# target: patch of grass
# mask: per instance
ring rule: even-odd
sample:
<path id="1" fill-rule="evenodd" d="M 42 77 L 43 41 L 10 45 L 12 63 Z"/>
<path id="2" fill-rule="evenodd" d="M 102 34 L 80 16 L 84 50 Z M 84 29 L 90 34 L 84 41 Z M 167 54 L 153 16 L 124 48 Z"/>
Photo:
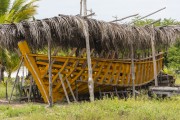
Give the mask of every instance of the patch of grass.
<path id="1" fill-rule="evenodd" d="M 0 83 L 0 99 L 4 98 L 5 100 L 6 96 L 6 88 L 5 85 L 6 87 L 5 83 L 1 82 Z M 8 84 L 8 96 L 10 96 L 12 89 L 12 84 Z"/>
<path id="2" fill-rule="evenodd" d="M 180 85 L 180 75 L 177 75 L 176 78 L 176 84 L 179 85 Z"/>
<path id="3" fill-rule="evenodd" d="M 151 100 L 146 97 L 140 97 L 136 99 L 138 100 L 130 99 L 126 100 L 128 101 L 115 99 L 113 100 L 109 99 L 99 100 L 92 103 L 87 102 L 79 103 L 74 103 L 70 105 L 61 105 L 57 104 L 52 108 L 45 108 L 45 104 L 27 104 L 19 106 L 0 106 L 0 119 L 10 119 L 17 120 L 21 119 L 26 120 L 60 120 L 118 120 L 120 119 L 125 120 L 129 119 L 129 120 L 133 119 L 134 120 L 153 120 L 157 119 L 161 120 L 168 119 L 176 119 L 180 118 L 180 97 L 177 96 L 170 99 L 159 100 L 155 99 L 151 99 Z"/>

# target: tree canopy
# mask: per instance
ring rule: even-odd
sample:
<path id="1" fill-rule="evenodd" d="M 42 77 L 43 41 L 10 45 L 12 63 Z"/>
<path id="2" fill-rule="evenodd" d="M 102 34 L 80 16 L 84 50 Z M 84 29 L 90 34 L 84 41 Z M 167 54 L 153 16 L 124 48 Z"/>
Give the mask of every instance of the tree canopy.
<path id="1" fill-rule="evenodd" d="M 0 0 L 0 24 L 5 24 L 9 23 L 13 24 L 24 20 L 28 20 L 32 18 L 36 13 L 37 7 L 38 7 L 35 3 L 40 0 L 37 0 L 4 0 Z M 3 48 L 0 48 L 0 54 L 1 64 L 6 67 L 6 71 L 8 72 L 8 76 L 10 77 L 12 72 L 14 71 L 17 66 L 18 62 L 19 64 L 19 59 L 17 53 L 11 51 L 11 52 Z"/>
<path id="2" fill-rule="evenodd" d="M 14 23 L 19 22 L 23 20 L 27 20 L 31 18 L 36 14 L 36 10 L 38 6 L 34 4 L 34 3 L 38 1 L 39 0 L 30 0 L 32 1 L 24 0 L 14 0 L 14 2 L 12 3 L 13 0 L 0 0 L 0 23 Z"/>

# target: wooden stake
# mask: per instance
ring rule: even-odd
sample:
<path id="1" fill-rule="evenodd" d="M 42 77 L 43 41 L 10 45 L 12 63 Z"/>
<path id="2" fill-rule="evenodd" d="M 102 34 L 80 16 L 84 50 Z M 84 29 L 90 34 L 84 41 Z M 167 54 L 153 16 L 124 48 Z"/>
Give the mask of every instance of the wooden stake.
<path id="1" fill-rule="evenodd" d="M 135 99 L 135 73 L 134 60 L 134 53 L 133 44 L 131 42 L 131 68 L 132 80 L 133 92 L 133 96 Z"/>
<path id="2" fill-rule="evenodd" d="M 91 61 L 90 50 L 89 37 L 89 33 L 87 23 L 85 23 L 83 27 L 84 31 L 86 43 L 86 50 L 87 56 L 88 70 L 88 85 L 90 96 L 90 101 L 93 102 L 94 100 L 94 83 L 92 75 L 92 70 Z"/>
<path id="3" fill-rule="evenodd" d="M 6 80 L 6 100 L 8 100 L 8 80 Z"/>
<path id="4" fill-rule="evenodd" d="M 70 101 L 67 93 L 66 88 L 62 79 L 62 77 L 59 71 L 58 73 L 59 77 L 64 91 L 66 98 L 68 102 L 69 105 L 70 103 Z"/>
<path id="5" fill-rule="evenodd" d="M 90 97 L 90 101 L 93 102 L 94 100 L 94 82 L 92 76 L 92 71 L 91 60 L 90 51 L 89 36 L 89 32 L 88 25 L 85 20 L 82 24 L 83 24 L 83 31 L 85 36 L 86 44 L 87 61 L 88 65 L 88 85 Z M 87 14 L 87 2 L 88 1 L 84 0 L 84 5 L 83 3 L 84 7 L 84 16 L 88 15 Z"/>
<path id="6" fill-rule="evenodd" d="M 76 100 L 78 101 L 79 100 L 78 93 L 78 85 L 76 84 L 78 84 L 76 80 L 75 82 L 76 94 Z"/>
<path id="7" fill-rule="evenodd" d="M 31 75 L 30 80 L 30 85 L 28 98 L 28 102 L 30 102 L 31 97 L 32 87 L 33 79 Z"/>
<path id="8" fill-rule="evenodd" d="M 80 16 L 82 16 L 82 1 L 84 0 L 80 0 Z"/>
<path id="9" fill-rule="evenodd" d="M 83 9 L 84 15 L 85 17 L 87 14 L 87 0 L 84 0 L 83 3 L 83 7 L 84 11 Z"/>
<path id="10" fill-rule="evenodd" d="M 21 67 L 23 62 L 23 58 L 22 58 L 18 67 L 17 74 L 16 75 L 15 82 L 13 86 L 12 91 L 10 96 L 9 103 L 10 103 L 14 89 L 16 85 L 17 80 L 18 82 L 18 77 L 19 71 Z"/>
<path id="11" fill-rule="evenodd" d="M 53 101 L 52 88 L 52 67 L 51 54 L 51 42 L 49 39 L 48 44 L 48 53 L 49 67 L 49 107 L 52 107 L 53 105 Z"/>
<path id="12" fill-rule="evenodd" d="M 72 96 L 73 96 L 74 101 L 77 102 L 77 101 L 74 94 L 70 84 L 66 76 L 66 81 L 69 88 Z"/>

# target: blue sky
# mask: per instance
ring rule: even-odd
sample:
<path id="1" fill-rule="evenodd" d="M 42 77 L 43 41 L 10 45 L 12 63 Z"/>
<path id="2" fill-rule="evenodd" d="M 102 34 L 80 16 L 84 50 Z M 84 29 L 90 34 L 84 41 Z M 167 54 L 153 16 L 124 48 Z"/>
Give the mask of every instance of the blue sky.
<path id="1" fill-rule="evenodd" d="M 180 21 L 180 0 L 87 0 L 88 4 L 88 9 L 92 8 L 95 12 L 97 16 L 93 17 L 101 20 L 109 21 L 115 19 L 111 16 L 116 16 L 116 15 L 120 18 L 130 15 L 138 13 L 142 16 L 146 15 L 159 9 L 164 7 L 168 7 L 165 10 L 150 17 L 149 18 L 157 19 L 162 18 L 172 18 Z M 80 4 L 80 0 L 42 0 L 38 2 L 39 7 L 38 9 L 38 13 L 36 16 L 37 19 L 39 19 L 57 16 L 59 14 L 63 14 L 74 15 L 79 14 Z"/>

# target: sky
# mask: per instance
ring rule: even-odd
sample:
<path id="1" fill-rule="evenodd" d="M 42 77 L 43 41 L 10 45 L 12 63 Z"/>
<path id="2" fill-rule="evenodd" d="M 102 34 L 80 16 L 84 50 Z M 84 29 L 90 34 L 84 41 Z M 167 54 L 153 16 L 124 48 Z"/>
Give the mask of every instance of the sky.
<path id="1" fill-rule="evenodd" d="M 114 20 L 113 16 L 118 16 L 118 18 L 121 18 L 138 13 L 140 16 L 144 16 L 155 11 L 160 9 L 164 7 L 166 7 L 166 9 L 156 14 L 149 17 L 148 18 L 156 19 L 171 18 L 180 21 L 180 0 L 87 0 L 87 5 L 89 10 L 91 9 L 97 14 L 93 18 L 101 20 L 109 21 Z M 80 8 L 80 0 L 41 0 L 37 3 L 39 7 L 38 9 L 38 13 L 35 17 L 39 19 L 47 18 L 57 16 L 58 14 L 75 15 L 79 14 Z"/>

